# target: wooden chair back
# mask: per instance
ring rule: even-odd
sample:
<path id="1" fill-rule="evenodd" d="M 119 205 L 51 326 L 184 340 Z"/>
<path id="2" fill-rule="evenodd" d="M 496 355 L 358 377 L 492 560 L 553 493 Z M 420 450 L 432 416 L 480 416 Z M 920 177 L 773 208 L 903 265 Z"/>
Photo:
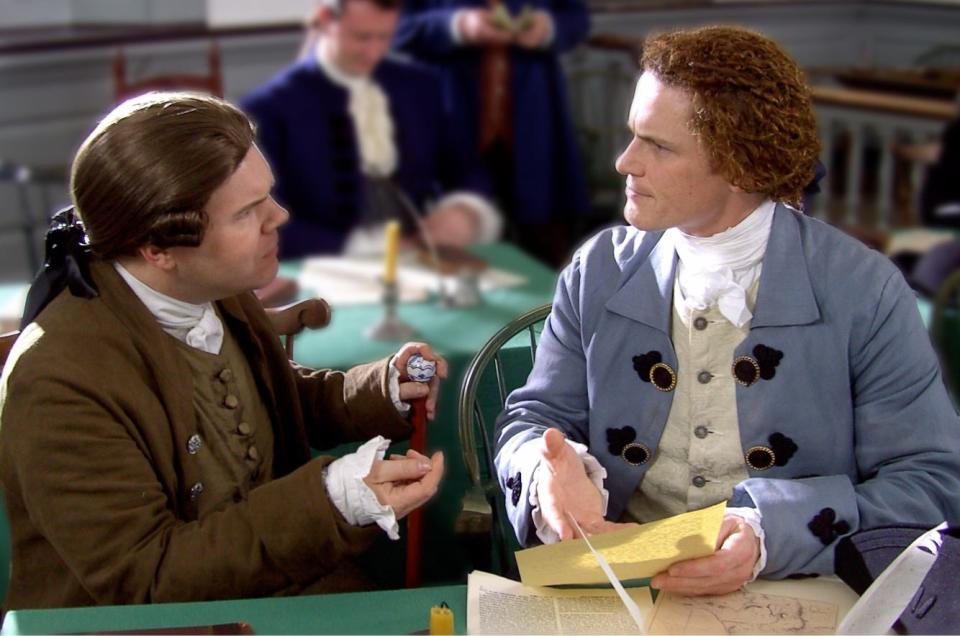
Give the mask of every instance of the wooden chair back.
<path id="1" fill-rule="evenodd" d="M 272 323 L 275 331 L 279 336 L 283 336 L 288 357 L 293 358 L 294 346 L 294 337 L 306 328 L 313 329 L 319 329 L 329 324 L 331 317 L 331 311 L 327 302 L 319 298 L 312 298 L 292 303 L 281 307 L 267 308 L 266 312 Z"/>
<path id="2" fill-rule="evenodd" d="M 152 91 L 189 90 L 201 92 L 223 98 L 223 85 L 219 47 L 214 40 L 209 46 L 208 57 L 208 71 L 207 75 L 187 74 L 167 74 L 144 77 L 132 80 L 128 79 L 127 59 L 124 50 L 120 47 L 115 53 L 113 67 L 114 93 L 115 102 L 119 103 L 131 97 Z"/>

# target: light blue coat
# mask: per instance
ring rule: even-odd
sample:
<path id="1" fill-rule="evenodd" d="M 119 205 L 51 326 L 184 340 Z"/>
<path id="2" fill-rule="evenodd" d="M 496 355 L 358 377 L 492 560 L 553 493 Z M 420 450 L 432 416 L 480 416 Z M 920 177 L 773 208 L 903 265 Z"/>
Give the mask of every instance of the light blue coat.
<path id="1" fill-rule="evenodd" d="M 938 363 L 911 291 L 890 260 L 827 225 L 779 205 L 776 209 L 749 333 L 734 355 L 750 355 L 759 343 L 784 353 L 773 378 L 735 388 L 742 449 L 770 445 L 769 436 L 779 431 L 798 446 L 785 464 L 760 471 L 747 467 L 749 478 L 736 486 L 730 504 L 756 506 L 762 515 L 768 561 L 763 576 L 780 578 L 793 573 L 833 572 L 835 542 L 842 534 L 886 524 L 960 522 L 960 423 L 945 391 Z M 632 425 L 640 442 L 655 454 L 672 402 L 673 392 L 661 392 L 635 372 L 632 357 L 657 350 L 674 370 L 678 362 L 669 336 L 676 257 L 672 246 L 658 243 L 663 233 L 620 227 L 601 232 L 582 247 L 562 274 L 528 383 L 512 393 L 498 422 L 497 472 L 507 500 L 507 512 L 522 542 L 536 542 L 527 490 L 537 455 L 519 450 L 525 442 L 539 439 L 547 426 L 559 427 L 572 439 L 586 444 L 609 473 L 605 483 L 610 495 L 607 518 L 616 521 L 652 462 L 634 466 L 609 450 L 605 431 Z M 810 524 L 817 518 L 828 527 L 815 533 Z M 731 370 L 710 369 L 716 375 Z"/>

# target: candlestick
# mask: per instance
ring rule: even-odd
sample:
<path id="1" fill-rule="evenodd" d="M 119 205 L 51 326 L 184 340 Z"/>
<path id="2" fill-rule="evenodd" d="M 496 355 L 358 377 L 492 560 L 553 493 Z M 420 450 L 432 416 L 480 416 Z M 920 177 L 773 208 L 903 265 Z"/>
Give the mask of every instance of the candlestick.
<path id="1" fill-rule="evenodd" d="M 365 332 L 368 337 L 378 340 L 402 341 L 410 339 L 414 335 L 414 330 L 396 316 L 396 309 L 398 298 L 397 281 L 388 282 L 384 280 L 383 296 L 384 314 L 380 321 Z"/>
<path id="2" fill-rule="evenodd" d="M 400 226 L 398 220 L 391 220 L 386 225 L 386 233 L 384 263 L 384 274 L 383 279 L 386 284 L 394 283 L 396 279 L 397 258 Z"/>

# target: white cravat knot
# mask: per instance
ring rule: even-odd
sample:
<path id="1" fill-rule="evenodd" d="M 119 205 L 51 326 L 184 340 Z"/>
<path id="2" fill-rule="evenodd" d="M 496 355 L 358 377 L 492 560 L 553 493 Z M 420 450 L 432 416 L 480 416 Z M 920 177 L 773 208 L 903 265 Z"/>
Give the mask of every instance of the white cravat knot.
<path id="1" fill-rule="evenodd" d="M 321 39 L 316 49 L 316 60 L 322 71 L 336 84 L 346 89 L 349 96 L 348 109 L 354 124 L 364 174 L 375 176 L 389 176 L 395 171 L 397 164 L 397 152 L 395 143 L 393 122 L 389 112 L 388 98 L 380 86 L 369 77 L 347 74 L 332 62 L 326 49 L 325 40 Z"/>
<path id="2" fill-rule="evenodd" d="M 747 305 L 747 291 L 759 277 L 772 223 L 775 203 L 768 200 L 763 203 L 737 225 L 710 237 L 691 236 L 674 227 L 666 231 L 675 246 L 679 260 L 677 280 L 683 306 L 690 310 L 704 310 L 716 303 L 723 316 L 737 327 L 741 327 L 753 317 Z"/>
<path id="3" fill-rule="evenodd" d="M 194 326 L 187 331 L 184 342 L 190 346 L 214 354 L 219 353 L 223 340 L 224 333 L 222 323 L 213 308 L 212 303 L 206 303 L 199 319 Z"/>

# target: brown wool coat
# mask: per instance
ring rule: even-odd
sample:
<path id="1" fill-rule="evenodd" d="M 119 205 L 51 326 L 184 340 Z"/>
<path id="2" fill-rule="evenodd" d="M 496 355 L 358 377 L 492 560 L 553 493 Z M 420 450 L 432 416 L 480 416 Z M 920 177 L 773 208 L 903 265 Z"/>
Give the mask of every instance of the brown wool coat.
<path id="1" fill-rule="evenodd" d="M 309 370 L 289 363 L 257 299 L 251 293 L 219 302 L 224 321 L 246 354 L 272 419 L 275 438 L 274 480 L 249 492 L 248 498 L 197 519 L 197 505 L 190 497 L 190 487 L 202 478 L 185 445 L 196 429 L 191 371 L 175 345 L 109 264 L 93 263 L 92 272 L 100 296 L 87 300 L 63 292 L 25 329 L 6 367 L 6 394 L 0 386 L 0 474 L 12 536 L 12 575 L 5 605 L 8 609 L 238 598 L 295 592 L 334 570 L 343 557 L 363 551 L 378 533 L 375 527 L 358 528 L 348 525 L 327 497 L 321 473 L 331 457 L 310 460 L 310 447 L 323 448 L 380 434 L 395 439 L 409 435 L 409 426 L 396 412 L 387 393 L 387 361 L 383 361 L 342 372 Z"/>

